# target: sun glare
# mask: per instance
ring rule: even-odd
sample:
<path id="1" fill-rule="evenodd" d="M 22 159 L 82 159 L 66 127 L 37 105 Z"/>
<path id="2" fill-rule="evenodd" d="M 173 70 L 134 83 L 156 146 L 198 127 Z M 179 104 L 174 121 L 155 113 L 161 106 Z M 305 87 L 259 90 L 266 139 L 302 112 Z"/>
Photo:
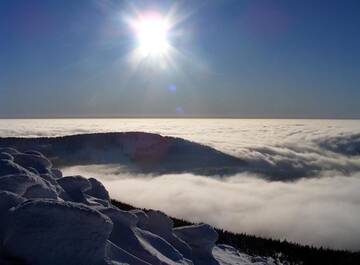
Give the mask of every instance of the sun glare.
<path id="1" fill-rule="evenodd" d="M 135 40 L 135 45 L 128 57 L 134 68 L 132 69 L 143 69 L 148 68 L 164 70 L 177 67 L 176 61 L 182 56 L 178 49 L 174 45 L 179 37 L 184 31 L 180 32 L 177 24 L 182 20 L 176 15 L 175 8 L 171 9 L 169 12 L 161 13 L 155 10 L 141 11 L 134 7 L 133 8 L 133 14 L 125 16 L 124 19 L 132 33 Z"/>
<path id="2" fill-rule="evenodd" d="M 134 25 L 138 42 L 139 48 L 142 54 L 146 56 L 164 55 L 167 51 L 169 47 L 168 36 L 167 36 L 169 28 L 170 28 L 168 24 L 165 19 L 160 16 L 147 16 L 149 17 L 144 17 L 138 20 Z"/>

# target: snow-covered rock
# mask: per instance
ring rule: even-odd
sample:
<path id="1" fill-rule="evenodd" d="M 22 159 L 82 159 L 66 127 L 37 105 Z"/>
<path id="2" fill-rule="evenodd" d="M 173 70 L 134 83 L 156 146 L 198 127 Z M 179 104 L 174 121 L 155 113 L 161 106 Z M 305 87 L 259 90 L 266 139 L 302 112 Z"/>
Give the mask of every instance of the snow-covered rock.
<path id="1" fill-rule="evenodd" d="M 159 211 L 150 210 L 146 213 L 137 210 L 133 212 L 138 216 L 139 220 L 138 223 L 138 227 L 151 232 L 160 236 L 169 242 L 173 246 L 186 258 L 191 259 L 192 255 L 190 246 L 177 236 L 173 232 L 173 222 L 168 216 L 163 213 Z"/>
<path id="2" fill-rule="evenodd" d="M 9 160 L 13 161 L 14 159 L 12 155 L 6 152 L 0 152 L 0 160 L 6 159 L 4 160 Z"/>
<path id="3" fill-rule="evenodd" d="M 46 158 L 38 152 L 30 151 L 32 152 L 25 153 L 13 154 L 14 160 L 16 163 L 24 167 L 25 168 L 32 168 L 36 170 L 41 174 L 49 172 L 51 167 L 52 167 L 52 163 Z"/>
<path id="4" fill-rule="evenodd" d="M 140 242 L 144 249 L 158 259 L 160 261 L 155 264 L 165 264 L 192 265 L 193 262 L 184 258 L 179 251 L 175 248 L 168 242 L 164 239 L 159 236 L 152 233 L 148 231 L 145 231 L 141 229 L 136 229 L 136 234 Z M 156 263 L 151 263 L 154 264 Z"/>
<path id="5" fill-rule="evenodd" d="M 26 261 L 30 264 L 49 265 L 47 264 L 58 265 L 69 264 L 73 265 L 84 264 L 103 264 L 105 255 L 105 244 L 112 229 L 112 222 L 108 217 L 84 205 L 53 200 L 35 200 L 22 203 L 16 207 L 9 210 L 7 221 L 5 225 L 4 234 L 2 243 L 5 250 L 10 256 L 18 257 Z"/>
<path id="6" fill-rule="evenodd" d="M 8 159 L 1 159 L 0 162 L 0 177 L 12 174 L 26 174 L 30 172 L 23 167 Z"/>
<path id="7" fill-rule="evenodd" d="M 52 167 L 51 172 L 52 176 L 56 179 L 61 178 L 63 176 L 62 173 L 59 169 L 53 168 Z"/>
<path id="8" fill-rule="evenodd" d="M 254 265 L 252 264 L 261 265 L 281 265 L 281 263 L 277 262 L 275 262 L 272 258 L 262 257 L 253 257 L 249 255 L 241 253 L 236 249 L 230 246 L 221 244 L 214 247 L 212 252 L 215 258 L 216 258 L 220 265 Z"/>
<path id="9" fill-rule="evenodd" d="M 33 150 L 22 153 L 12 148 L 0 148 L 0 265 L 11 265 L 17 264 L 38 265 L 119 265 L 123 264 L 138 265 L 208 265 L 251 264 L 250 256 L 245 256 L 229 246 L 215 246 L 218 235 L 213 228 L 204 224 L 173 228 L 173 221 L 162 212 L 150 210 L 145 212 L 140 210 L 126 211 L 121 210 L 112 205 L 108 192 L 100 182 L 93 178 L 87 179 L 80 176 L 63 176 L 60 170 L 52 168 L 52 163 L 38 151 Z M 254 264 L 268 264 L 265 258 L 259 257 Z"/>
<path id="10" fill-rule="evenodd" d="M 140 238 L 134 233 L 138 219 L 135 215 L 129 212 L 120 210 L 115 208 L 109 208 L 101 211 L 106 215 L 110 217 L 114 225 L 113 230 L 109 238 L 116 246 L 147 263 L 152 264 L 162 264 L 160 260 L 155 256 L 145 249 L 141 241 L 141 235 Z"/>
<path id="11" fill-rule="evenodd" d="M 26 200 L 22 197 L 14 193 L 6 191 L 0 191 L 0 214 L 1 214 L 13 207 L 25 201 Z"/>
<path id="12" fill-rule="evenodd" d="M 85 193 L 96 198 L 108 201 L 110 200 L 110 197 L 108 192 L 105 188 L 102 183 L 97 180 L 93 178 L 89 178 L 88 180 L 90 184 L 90 188 L 85 191 Z"/>
<path id="13" fill-rule="evenodd" d="M 0 177 L 0 190 L 12 192 L 22 196 L 29 199 L 42 198 L 57 198 L 57 193 L 53 186 L 34 174 L 15 174 L 11 175 L 7 175 Z"/>
<path id="14" fill-rule="evenodd" d="M 210 226 L 206 224 L 200 224 L 198 225 L 194 225 L 176 228 L 174 230 L 174 234 L 183 240 L 191 247 L 193 256 L 194 263 L 197 264 L 218 265 L 219 264 L 212 254 L 212 250 L 218 238 L 218 235 L 214 229 Z"/>
<path id="15" fill-rule="evenodd" d="M 18 152 L 15 148 L 9 147 L 0 147 L 0 153 L 7 153 L 12 155 L 17 154 L 19 154 L 19 150 Z"/>
<path id="16" fill-rule="evenodd" d="M 68 177 L 64 177 L 57 180 L 57 183 L 66 191 L 69 196 L 71 201 L 76 202 L 82 203 L 86 203 L 86 199 L 83 192 L 86 190 L 91 188 L 91 186 L 90 182 L 86 178 L 79 176 L 66 176 Z"/>

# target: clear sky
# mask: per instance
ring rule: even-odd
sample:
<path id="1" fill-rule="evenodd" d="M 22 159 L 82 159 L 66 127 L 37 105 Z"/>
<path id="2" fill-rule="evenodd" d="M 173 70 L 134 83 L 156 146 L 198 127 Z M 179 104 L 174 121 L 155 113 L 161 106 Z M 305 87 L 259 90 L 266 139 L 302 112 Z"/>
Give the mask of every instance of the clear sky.
<path id="1" fill-rule="evenodd" d="M 0 117 L 144 116 L 214 116 L 288 118 L 360 118 L 360 0 L 276 0 L 136 1 L 98 1 L 80 0 L 54 1 L 0 0 Z M 154 13 L 169 18 L 171 26 L 166 36 L 171 49 L 165 56 L 134 58 L 134 52 L 138 47 L 138 37 L 128 21 L 149 13 Z"/>

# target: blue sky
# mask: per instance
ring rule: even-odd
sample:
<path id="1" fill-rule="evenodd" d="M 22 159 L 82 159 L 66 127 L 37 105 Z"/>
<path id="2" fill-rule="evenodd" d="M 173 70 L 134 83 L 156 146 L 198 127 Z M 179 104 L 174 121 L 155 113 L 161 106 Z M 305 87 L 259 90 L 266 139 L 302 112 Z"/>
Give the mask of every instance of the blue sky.
<path id="1" fill-rule="evenodd" d="M 360 113 L 360 5 L 360 1 L 310 0 L 299 1 L 293 0 L 159 1 L 49 1 L 1 0 L 0 5 L 0 117 L 157 116 L 214 116 L 282 118 L 360 118 Z M 180 20 L 169 33 L 169 41 L 176 52 L 170 56 L 171 62 L 165 64 L 159 60 L 144 59 L 136 65 L 128 57 L 137 45 L 134 34 L 124 18 L 135 16 L 134 9 L 141 13 L 151 11 L 166 14 L 173 10 L 173 18 Z"/>

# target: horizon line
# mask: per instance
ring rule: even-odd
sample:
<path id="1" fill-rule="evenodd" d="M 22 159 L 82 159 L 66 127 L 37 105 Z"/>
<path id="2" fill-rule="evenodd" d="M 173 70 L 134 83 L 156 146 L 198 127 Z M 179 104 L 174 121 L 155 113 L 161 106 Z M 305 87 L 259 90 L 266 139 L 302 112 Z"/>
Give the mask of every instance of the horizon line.
<path id="1" fill-rule="evenodd" d="M 164 116 L 156 115 L 152 116 L 148 115 L 144 116 L 138 115 L 124 115 L 110 116 L 112 115 L 106 116 L 83 116 L 72 115 L 70 116 L 13 116 L 15 117 L 8 116 L 0 117 L 0 120 L 9 120 L 32 119 L 247 119 L 251 120 L 254 119 L 262 120 L 260 119 L 289 120 L 360 120 L 360 117 L 323 117 L 319 116 L 307 117 L 300 117 L 302 116 L 296 117 L 272 117 L 256 116 L 258 117 L 250 116 L 208 116 L 196 115 L 190 116 L 192 115 L 178 116 Z"/>

